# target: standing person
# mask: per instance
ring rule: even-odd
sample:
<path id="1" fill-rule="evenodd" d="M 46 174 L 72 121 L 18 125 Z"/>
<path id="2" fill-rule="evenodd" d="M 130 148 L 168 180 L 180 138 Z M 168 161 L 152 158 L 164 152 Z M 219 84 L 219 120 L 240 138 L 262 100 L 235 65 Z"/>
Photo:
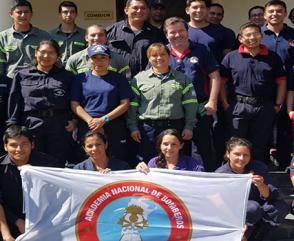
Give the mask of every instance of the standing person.
<path id="1" fill-rule="evenodd" d="M 0 75 L 0 117 L 0 140 L 2 140 L 3 135 L 6 128 L 7 114 L 8 99 L 10 88 L 11 83 L 11 79 L 10 79 L 4 75 Z M 4 150 L 2 144 L 0 147 L 0 155 L 1 157 L 4 153 Z"/>
<path id="2" fill-rule="evenodd" d="M 107 151 L 108 147 L 108 142 L 104 134 L 91 130 L 85 134 L 82 140 L 82 145 L 84 150 L 88 157 L 87 159 L 73 167 L 75 168 L 73 169 L 88 170 L 97 171 L 101 173 L 108 173 L 111 171 L 125 170 L 130 169 L 129 165 L 125 162 L 121 160 L 109 156 Z"/>
<path id="3" fill-rule="evenodd" d="M 248 11 L 248 20 L 253 23 L 256 24 L 261 27 L 265 24 L 264 11 L 264 7 L 262 6 L 257 6 L 259 5 L 251 7 Z"/>
<path id="4" fill-rule="evenodd" d="M 0 232 L 0 240 L 1 238 L 1 234 L 4 241 L 12 241 L 25 231 L 25 215 L 23 212 L 23 200 L 21 179 L 19 167 L 26 165 L 38 166 L 55 167 L 57 163 L 57 160 L 50 156 L 40 152 L 34 151 L 34 147 L 33 136 L 25 126 L 10 126 L 5 132 L 3 139 L 4 147 L 8 154 L 0 157 Z"/>
<path id="5" fill-rule="evenodd" d="M 246 221 L 247 229 L 245 233 L 246 240 L 251 241 L 264 241 L 270 232 L 281 224 L 289 211 L 289 205 L 282 200 L 279 194 L 279 190 L 272 184 L 266 165 L 262 162 L 252 159 L 252 144 L 247 140 L 242 138 L 232 137 L 227 143 L 227 148 L 225 156 L 227 163 L 226 163 L 215 171 L 218 173 L 243 174 L 252 174 L 252 183 L 249 195 L 249 199 L 247 204 Z"/>
<path id="6" fill-rule="evenodd" d="M 76 18 L 78 14 L 78 10 L 77 6 L 74 2 L 70 1 L 64 1 L 59 4 L 58 9 L 61 21 L 61 24 L 56 28 L 50 31 L 51 37 L 59 44 L 60 50 L 60 57 L 61 63 L 65 66 L 66 63 L 69 57 L 78 52 L 86 48 L 87 44 L 84 37 L 85 35 L 85 30 L 77 26 L 75 22 Z"/>
<path id="7" fill-rule="evenodd" d="M 221 84 L 221 81 L 219 73 L 219 66 L 211 52 L 203 45 L 190 42 L 188 38 L 188 28 L 186 23 L 183 19 L 176 17 L 166 19 L 164 26 L 164 31 L 169 42 L 169 46 L 171 53 L 171 68 L 182 72 L 191 79 L 195 90 L 198 102 L 198 109 L 196 126 L 193 130 L 192 149 L 192 156 L 196 158 L 197 155 L 200 154 L 204 163 L 205 170 L 212 171 L 216 169 L 216 164 L 212 154 L 211 137 L 210 132 L 212 125 L 212 115 L 216 114 L 218 97 Z"/>
<path id="8" fill-rule="evenodd" d="M 1 32 L 0 35 L 0 74 L 6 75 L 11 78 L 13 78 L 14 74 L 19 70 L 26 68 L 33 65 L 35 50 L 39 43 L 43 40 L 50 39 L 50 34 L 31 25 L 31 21 L 33 13 L 32 6 L 30 2 L 25 0 L 21 1 L 14 1 L 9 14 L 13 21 L 13 26 L 10 28 Z"/>
<path id="9" fill-rule="evenodd" d="M 278 0 L 272 0 L 267 2 L 265 6 L 265 12 L 264 16 L 266 21 L 266 25 L 262 27 L 262 31 L 263 35 L 262 43 L 266 45 L 269 49 L 275 52 L 280 56 L 282 60 L 288 75 L 292 72 L 292 64 L 294 57 L 294 29 L 284 24 L 284 21 L 287 16 L 287 8 L 285 2 Z M 288 114 L 286 110 L 286 106 L 283 104 L 282 108 L 278 116 L 276 121 L 277 135 L 274 145 L 276 149 L 276 157 L 280 165 L 279 169 L 283 170 L 289 165 L 289 161 L 291 158 L 292 146 L 291 121 Z M 288 85 L 290 84 L 288 81 Z"/>
<path id="10" fill-rule="evenodd" d="M 71 83 L 73 79 L 73 74 L 55 65 L 59 55 L 59 45 L 53 40 L 45 40 L 40 43 L 36 50 L 35 55 L 36 65 L 30 68 L 24 69 L 16 73 L 13 79 L 8 104 L 8 125 L 19 124 L 27 126 L 35 137 L 36 141 L 35 146 L 36 150 L 42 151 L 55 157 L 60 160 L 60 166 L 64 166 L 65 162 L 72 160 L 72 143 L 71 132 L 75 129 L 75 125 L 72 120 L 72 115 L 70 111 L 70 93 Z"/>
<path id="11" fill-rule="evenodd" d="M 206 0 L 186 0 L 186 12 L 189 16 L 190 20 L 188 24 L 189 26 L 188 33 L 189 31 L 189 39 L 195 43 L 199 43 L 203 44 L 209 48 L 214 55 L 219 64 L 220 63 L 224 55 L 230 51 L 232 47 L 232 42 L 230 46 L 229 45 L 230 43 L 228 42 L 224 33 L 223 28 L 218 25 L 212 24 L 207 21 L 210 1 Z"/>
<path id="12" fill-rule="evenodd" d="M 223 96 L 223 104 L 227 114 L 230 131 L 229 136 L 237 136 L 249 139 L 253 144 L 253 158 L 260 160 L 267 160 L 267 156 L 269 152 L 268 145 L 271 139 L 271 134 L 273 129 L 273 125 L 276 113 L 278 113 L 286 95 L 286 74 L 283 68 L 283 64 L 280 57 L 275 52 L 271 51 L 265 46 L 261 45 L 262 35 L 260 27 L 253 23 L 248 23 L 240 27 L 239 40 L 241 44 L 238 50 L 233 51 L 226 55 L 222 63 L 224 77 L 228 80 L 227 85 L 230 98 L 230 103 L 228 103 L 226 96 Z"/>
<path id="13" fill-rule="evenodd" d="M 229 49 L 233 49 L 232 48 L 235 43 L 235 34 L 233 30 L 229 28 L 222 25 L 222 23 L 221 23 L 224 17 L 224 8 L 221 4 L 217 3 L 213 3 L 209 5 L 208 17 L 208 21 L 209 23 L 218 25 L 223 28 L 226 38 L 226 40 L 228 43 Z"/>
<path id="14" fill-rule="evenodd" d="M 137 170 L 145 173 L 149 172 L 149 168 L 164 168 L 174 170 L 201 171 L 205 171 L 202 164 L 202 160 L 196 159 L 192 157 L 183 155 L 181 152 L 184 145 L 184 141 L 181 135 L 177 130 L 173 129 L 166 129 L 158 135 L 156 143 L 156 148 L 158 152 L 158 156 L 155 157 L 150 160 L 149 161 L 147 166 L 145 162 L 139 162 L 136 168 Z"/>
<path id="15" fill-rule="evenodd" d="M 88 60 L 87 55 L 87 49 L 84 49 L 75 54 L 70 56 L 66 64 L 66 69 L 74 73 L 75 74 L 79 74 L 87 71 L 91 69 L 91 65 Z M 95 24 L 89 26 L 86 30 L 85 37 L 88 47 L 94 45 L 107 45 L 108 41 L 107 38 L 106 31 L 103 26 Z M 108 69 L 118 73 L 123 73 L 128 77 L 129 70 L 129 66 L 125 62 L 121 55 L 111 51 L 111 62 Z"/>
<path id="16" fill-rule="evenodd" d="M 127 0 L 126 5 L 124 11 L 127 17 L 126 19 L 107 27 L 107 35 L 109 42 L 110 48 L 115 52 L 122 55 L 124 60 L 130 67 L 131 77 L 135 75 L 140 71 L 144 70 L 148 62 L 146 55 L 146 51 L 149 46 L 150 45 L 155 42 L 160 42 L 164 41 L 164 36 L 161 35 L 160 31 L 149 23 L 147 21 L 149 13 L 149 8 L 147 0 Z"/>
<path id="17" fill-rule="evenodd" d="M 156 137 L 159 133 L 168 128 L 175 129 L 181 133 L 184 140 L 189 141 L 193 135 L 193 128 L 195 123 L 197 102 L 192 83 L 183 73 L 169 69 L 170 57 L 168 48 L 163 43 L 153 43 L 147 50 L 147 56 L 152 68 L 138 73 L 131 82 L 132 89 L 135 96 L 132 100 L 128 115 L 127 122 L 132 138 L 139 143 L 139 154 L 143 161 L 147 161 L 156 155 L 155 148 Z"/>
<path id="18" fill-rule="evenodd" d="M 108 70 L 111 59 L 111 53 L 109 47 L 105 45 L 93 45 L 88 48 L 88 56 L 91 66 L 91 70 L 80 74 L 75 77 L 72 88 L 71 106 L 72 110 L 80 119 L 78 126 L 78 138 L 79 140 L 90 130 L 97 132 L 103 132 L 107 135 L 109 146 L 110 155 L 122 160 L 126 160 L 126 131 L 125 120 L 123 114 L 129 109 L 129 100 L 133 97 L 131 89 L 125 76 Z"/>

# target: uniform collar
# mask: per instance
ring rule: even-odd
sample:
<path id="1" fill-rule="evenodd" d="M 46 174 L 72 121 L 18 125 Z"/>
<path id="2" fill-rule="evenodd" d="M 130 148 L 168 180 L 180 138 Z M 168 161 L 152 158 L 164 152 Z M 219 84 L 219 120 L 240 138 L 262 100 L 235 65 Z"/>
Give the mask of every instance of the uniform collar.
<path id="1" fill-rule="evenodd" d="M 162 79 L 166 79 L 172 76 L 173 77 L 174 77 L 174 73 L 173 70 L 169 69 L 171 70 L 165 75 L 164 76 L 163 78 L 159 75 L 153 72 L 152 67 L 146 71 L 149 78 L 150 77 L 158 77 Z"/>
<path id="2" fill-rule="evenodd" d="M 123 22 L 122 29 L 124 30 L 128 30 L 132 32 L 133 32 L 129 24 L 127 19 L 123 20 Z M 147 22 L 145 21 L 142 27 L 139 32 L 143 31 L 144 30 L 151 31 L 152 29 L 151 30 L 151 25 Z"/>
<path id="3" fill-rule="evenodd" d="M 65 33 L 61 31 L 61 23 L 58 27 L 53 30 L 55 33 Z M 82 29 L 80 28 L 76 25 L 75 26 L 73 30 L 70 34 L 78 32 Z"/>
<path id="4" fill-rule="evenodd" d="M 191 52 L 191 49 L 189 48 L 184 51 L 180 56 L 178 55 L 177 54 L 173 48 L 171 46 L 170 50 L 170 54 L 172 55 L 177 59 L 182 59 Z"/>
<path id="5" fill-rule="evenodd" d="M 269 54 L 269 50 L 265 45 L 261 44 L 260 47 L 260 51 L 258 55 L 262 55 L 267 56 Z M 249 53 L 245 52 L 245 45 L 243 44 L 242 43 L 239 47 L 238 52 L 241 54 L 247 54 Z"/>
<path id="6" fill-rule="evenodd" d="M 265 25 L 260 29 L 262 29 L 264 33 L 269 35 L 270 34 L 275 34 L 274 32 L 269 29 L 268 30 L 267 24 Z M 283 25 L 283 28 L 280 33 L 285 32 L 287 32 L 291 30 L 293 28 L 289 27 L 285 22 Z"/>

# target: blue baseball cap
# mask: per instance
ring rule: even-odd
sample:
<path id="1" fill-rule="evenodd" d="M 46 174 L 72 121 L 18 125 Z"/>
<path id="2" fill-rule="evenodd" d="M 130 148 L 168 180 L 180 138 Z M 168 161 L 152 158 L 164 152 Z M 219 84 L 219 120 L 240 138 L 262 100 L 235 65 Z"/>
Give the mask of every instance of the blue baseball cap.
<path id="1" fill-rule="evenodd" d="M 87 50 L 88 56 L 88 57 L 92 57 L 96 55 L 104 55 L 110 57 L 111 57 L 111 53 L 109 47 L 106 45 L 91 45 L 93 46 L 89 46 Z"/>

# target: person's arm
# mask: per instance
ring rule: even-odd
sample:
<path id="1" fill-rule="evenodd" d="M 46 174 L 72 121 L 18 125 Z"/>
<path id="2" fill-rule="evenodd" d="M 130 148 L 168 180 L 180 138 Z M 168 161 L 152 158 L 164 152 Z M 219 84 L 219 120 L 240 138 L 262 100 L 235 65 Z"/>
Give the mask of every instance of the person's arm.
<path id="1" fill-rule="evenodd" d="M 0 229 L 2 236 L 3 240 L 6 241 L 13 241 L 15 240 L 12 235 L 11 236 L 10 230 L 7 223 L 4 210 L 2 205 L 0 203 Z"/>
<path id="2" fill-rule="evenodd" d="M 291 117 L 294 113 L 294 91 L 290 90 L 287 93 L 287 111 L 290 117 L 291 119 Z"/>
<path id="3" fill-rule="evenodd" d="M 193 130 L 195 123 L 196 119 L 197 105 L 196 93 L 195 92 L 194 87 L 191 81 L 187 80 L 187 82 L 182 92 L 182 103 L 184 110 L 185 120 L 185 124 L 184 129 L 182 133 L 182 136 L 184 140 L 190 140 L 193 136 Z"/>
<path id="4" fill-rule="evenodd" d="M 261 196 L 266 199 L 269 197 L 270 193 L 270 191 L 268 185 L 264 182 L 264 178 L 262 176 L 258 175 L 253 175 L 252 179 L 252 183 L 256 186 L 259 191 Z"/>
<path id="5" fill-rule="evenodd" d="M 207 113 L 207 115 L 212 115 L 216 113 L 217 107 L 218 97 L 220 92 L 221 86 L 221 80 L 220 75 L 218 70 L 216 70 L 209 74 L 210 81 L 211 87 L 210 94 L 208 102 L 204 107 Z"/>
<path id="6" fill-rule="evenodd" d="M 286 90 L 287 88 L 286 79 L 284 78 L 277 81 L 277 91 L 275 104 L 275 108 L 276 112 L 278 112 L 280 111 L 280 107 L 284 102 L 286 95 Z"/>
<path id="7" fill-rule="evenodd" d="M 140 101 L 139 100 L 141 95 L 139 89 L 138 89 L 136 84 L 136 80 L 133 80 L 131 84 L 131 87 L 134 94 L 134 96 L 131 101 L 130 103 L 130 107 L 127 113 L 127 118 L 126 120 L 128 129 L 130 130 L 131 136 L 134 140 L 134 141 L 139 142 L 141 141 L 141 136 L 140 132 L 138 128 L 138 116 L 137 111 L 140 105 Z"/>

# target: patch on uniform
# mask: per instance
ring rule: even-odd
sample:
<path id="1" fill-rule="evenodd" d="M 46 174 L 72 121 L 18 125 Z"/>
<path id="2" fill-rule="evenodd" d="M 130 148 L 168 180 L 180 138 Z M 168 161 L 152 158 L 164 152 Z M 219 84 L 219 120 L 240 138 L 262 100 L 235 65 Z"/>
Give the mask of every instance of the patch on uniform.
<path id="1" fill-rule="evenodd" d="M 60 47 L 63 45 L 63 41 L 59 41 L 58 44 Z"/>
<path id="2" fill-rule="evenodd" d="M 183 88 L 180 83 L 174 83 L 170 85 L 172 86 L 171 87 L 175 89 L 179 90 Z"/>
<path id="3" fill-rule="evenodd" d="M 294 47 L 294 39 L 293 41 L 292 39 L 288 41 L 289 46 Z"/>
<path id="4" fill-rule="evenodd" d="M 61 89 L 54 89 L 54 95 L 56 96 L 60 96 L 60 97 L 65 95 L 65 90 Z"/>
<path id="5" fill-rule="evenodd" d="M 190 63 L 195 64 L 199 63 L 199 59 L 195 56 L 194 56 L 190 58 Z"/>

